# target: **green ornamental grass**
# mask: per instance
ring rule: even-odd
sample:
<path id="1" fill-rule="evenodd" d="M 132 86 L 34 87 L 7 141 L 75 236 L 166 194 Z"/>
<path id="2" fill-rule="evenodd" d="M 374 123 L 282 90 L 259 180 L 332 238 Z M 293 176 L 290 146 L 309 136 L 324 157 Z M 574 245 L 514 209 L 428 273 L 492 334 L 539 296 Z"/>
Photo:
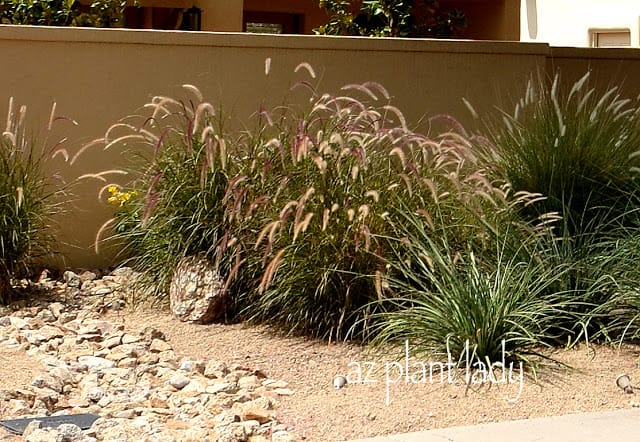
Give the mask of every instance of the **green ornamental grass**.
<path id="1" fill-rule="evenodd" d="M 52 217 L 62 209 L 60 197 L 65 193 L 65 186 L 49 177 L 43 168 L 45 159 L 49 157 L 51 152 L 31 141 L 25 127 L 26 106 L 15 109 L 11 98 L 6 123 L 6 129 L 0 137 L 0 303 L 5 304 L 11 301 L 15 295 L 11 280 L 17 277 L 24 276 L 38 259 L 53 253 L 52 244 Z M 55 119 L 52 114 L 51 123 Z"/>

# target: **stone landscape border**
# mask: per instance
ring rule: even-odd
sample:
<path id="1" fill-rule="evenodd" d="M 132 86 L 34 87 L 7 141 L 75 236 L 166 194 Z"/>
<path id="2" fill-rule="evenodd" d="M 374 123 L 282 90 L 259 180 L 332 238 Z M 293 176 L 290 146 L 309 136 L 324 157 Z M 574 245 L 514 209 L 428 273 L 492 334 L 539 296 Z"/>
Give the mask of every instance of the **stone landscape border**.
<path id="1" fill-rule="evenodd" d="M 1 391 L 3 406 L 3 418 L 25 418 L 86 413 L 95 413 L 101 417 L 88 430 L 82 431 L 77 425 L 65 424 L 51 430 L 37 420 L 28 425 L 22 436 L 29 442 L 70 441 L 84 442 L 125 440 L 165 442 L 190 441 L 262 442 L 271 441 L 286 442 L 296 440 L 276 418 L 275 408 L 279 397 L 295 394 L 285 382 L 271 379 L 262 371 L 214 360 L 179 359 L 161 331 L 148 326 L 139 334 L 130 334 L 123 325 L 100 319 L 105 310 L 121 308 L 130 282 L 135 275 L 129 268 L 121 268 L 101 278 L 91 271 L 78 275 L 67 271 L 63 282 L 43 277 L 36 283 L 29 285 L 28 290 L 41 292 L 41 296 L 35 297 L 32 305 L 13 311 L 4 307 L 5 315 L 0 317 L 0 345 L 20 349 L 40 359 L 44 370 L 29 385 Z"/>

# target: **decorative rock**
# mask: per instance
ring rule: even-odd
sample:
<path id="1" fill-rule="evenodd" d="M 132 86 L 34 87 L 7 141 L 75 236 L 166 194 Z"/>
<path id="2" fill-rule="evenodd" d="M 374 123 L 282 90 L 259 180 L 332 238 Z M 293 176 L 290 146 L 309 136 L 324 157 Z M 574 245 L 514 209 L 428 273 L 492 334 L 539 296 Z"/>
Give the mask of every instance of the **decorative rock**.
<path id="1" fill-rule="evenodd" d="M 73 376 L 68 368 L 63 366 L 57 366 L 52 368 L 49 372 L 50 376 L 54 378 L 59 380 L 63 385 L 68 385 L 73 383 Z"/>
<path id="2" fill-rule="evenodd" d="M 224 378 L 229 372 L 227 366 L 222 362 L 212 360 L 207 363 L 205 367 L 204 374 L 206 377 L 211 379 L 216 378 Z"/>
<path id="3" fill-rule="evenodd" d="M 32 434 L 37 430 L 42 429 L 42 422 L 37 420 L 33 420 L 28 424 L 27 425 L 24 430 L 22 436 L 24 437 L 28 437 Z"/>
<path id="4" fill-rule="evenodd" d="M 36 429 L 27 436 L 26 439 L 27 442 L 57 442 L 57 436 L 56 432 L 50 430 L 42 429 Z"/>
<path id="5" fill-rule="evenodd" d="M 0 345 L 19 347 L 41 360 L 46 372 L 36 377 L 30 386 L 20 389 L 0 391 L 3 413 L 8 416 L 41 416 L 74 413 L 94 413 L 104 417 L 83 433 L 76 425 L 61 426 L 56 429 L 47 429 L 34 422 L 22 440 L 34 442 L 93 442 L 102 441 L 121 442 L 143 440 L 154 442 L 202 441 L 207 440 L 259 442 L 287 427 L 275 425 L 272 395 L 293 393 L 285 382 L 268 379 L 265 373 L 235 364 L 230 368 L 221 361 L 179 360 L 161 330 L 148 326 L 138 335 L 125 333 L 124 326 L 100 319 L 94 304 L 85 294 L 104 289 L 105 295 L 98 302 L 104 306 L 122 303 L 116 284 L 127 283 L 114 275 L 99 280 L 86 273 L 79 276 L 70 271 L 65 283 L 42 279 L 41 287 L 51 287 L 63 296 L 64 302 L 54 302 L 45 307 L 40 306 L 14 305 L 15 311 L 0 309 Z M 287 441 L 288 434 L 285 430 L 277 436 Z M 76 277 L 80 278 L 82 290 L 75 287 Z"/>
<path id="6" fill-rule="evenodd" d="M 85 396 L 87 400 L 92 402 L 96 402 L 100 401 L 105 394 L 104 390 L 102 388 L 98 387 L 94 387 L 90 389 L 89 389 L 86 394 Z"/>
<path id="7" fill-rule="evenodd" d="M 11 325 L 17 329 L 21 330 L 22 329 L 30 328 L 28 323 L 25 319 L 13 316 L 11 316 L 10 319 Z"/>
<path id="8" fill-rule="evenodd" d="M 173 366 L 177 366 L 177 356 L 176 356 L 174 351 L 172 350 L 169 350 L 158 353 L 159 362 L 168 363 Z"/>
<path id="9" fill-rule="evenodd" d="M 335 376 L 333 381 L 333 385 L 335 389 L 339 389 L 343 387 L 347 384 L 347 380 L 345 376 L 340 375 L 336 375 L 338 376 Z"/>
<path id="10" fill-rule="evenodd" d="M 255 388 L 261 385 L 261 383 L 258 378 L 257 376 L 253 375 L 249 376 L 247 376 L 241 377 L 238 381 L 238 386 L 241 388 Z"/>
<path id="11" fill-rule="evenodd" d="M 222 383 L 217 383 L 210 385 L 206 388 L 206 392 L 212 394 L 216 394 L 221 392 L 229 394 L 235 394 L 238 390 L 237 384 L 228 382 L 220 382 Z"/>
<path id="12" fill-rule="evenodd" d="M 154 339 L 166 340 L 164 333 L 157 329 L 153 327 L 146 327 L 141 331 L 140 335 L 150 342 Z"/>
<path id="13" fill-rule="evenodd" d="M 172 350 L 171 346 L 165 341 L 160 339 L 153 339 L 150 346 L 150 351 L 159 353 L 167 351 Z"/>
<path id="14" fill-rule="evenodd" d="M 174 375 L 169 381 L 169 384 L 173 387 L 179 390 L 183 388 L 189 384 L 190 383 L 190 379 L 184 376 L 177 374 L 178 375 Z"/>
<path id="15" fill-rule="evenodd" d="M 38 318 L 42 320 L 43 322 L 47 323 L 51 323 L 55 322 L 57 318 L 56 317 L 50 310 L 43 310 L 38 313 Z"/>
<path id="16" fill-rule="evenodd" d="M 134 345 L 132 344 L 124 344 L 116 347 L 111 350 L 107 356 L 110 360 L 119 361 L 126 358 L 136 358 L 141 351 Z"/>
<path id="17" fill-rule="evenodd" d="M 122 343 L 126 343 L 123 341 L 124 336 L 115 335 L 107 338 L 102 341 L 102 343 L 101 347 L 104 348 L 108 348 L 110 349 L 119 345 Z"/>
<path id="18" fill-rule="evenodd" d="M 53 315 L 56 319 L 59 319 L 61 315 L 65 308 L 63 304 L 59 302 L 56 302 L 49 304 L 48 308 Z"/>
<path id="19" fill-rule="evenodd" d="M 225 282 L 210 262 L 201 256 L 190 256 L 180 261 L 176 267 L 169 288 L 170 305 L 172 313 L 182 321 L 196 323 L 208 323 L 223 318 L 226 312 L 228 300 L 222 289 Z"/>
<path id="20" fill-rule="evenodd" d="M 187 359 L 180 362 L 179 370 L 190 372 L 197 372 L 201 374 L 205 373 L 205 365 L 203 361 L 195 361 Z"/>
<path id="21" fill-rule="evenodd" d="M 130 335 L 132 334 L 125 333 L 122 337 L 122 344 L 130 344 L 140 342 L 143 338 L 139 336 Z"/>
<path id="22" fill-rule="evenodd" d="M 279 388 L 287 388 L 289 384 L 287 382 L 283 381 L 278 381 L 271 379 L 265 379 L 262 383 L 263 386 L 274 389 Z"/>
<path id="23" fill-rule="evenodd" d="M 120 411 L 114 413 L 113 416 L 115 418 L 128 419 L 132 419 L 137 416 L 135 410 L 131 409 L 128 409 Z"/>
<path id="24" fill-rule="evenodd" d="M 245 427 L 241 424 L 233 424 L 223 427 L 218 430 L 217 442 L 242 442 L 246 441 L 248 436 Z"/>
<path id="25" fill-rule="evenodd" d="M 81 442 L 87 440 L 82 432 L 81 428 L 76 425 L 72 424 L 65 423 L 60 425 L 56 428 L 57 434 L 56 438 L 56 442 Z"/>
<path id="26" fill-rule="evenodd" d="M 79 277 L 83 282 L 92 281 L 96 279 L 98 277 L 96 273 L 89 271 L 85 271 L 79 275 Z"/>
<path id="27" fill-rule="evenodd" d="M 241 416 L 244 421 L 251 420 L 257 421 L 260 425 L 273 420 L 274 417 L 272 412 L 255 406 L 242 407 Z"/>
<path id="28" fill-rule="evenodd" d="M 113 288 L 109 287 L 95 287 L 90 290 L 90 295 L 98 296 L 103 295 L 107 295 L 113 292 Z"/>
<path id="29" fill-rule="evenodd" d="M 75 273 L 71 271 L 65 271 L 63 274 L 63 278 L 68 287 L 70 287 L 79 288 L 81 284 L 81 280 L 79 276 Z"/>
<path id="30" fill-rule="evenodd" d="M 79 363 L 87 366 L 91 370 L 100 371 L 106 369 L 115 367 L 116 363 L 114 361 L 99 357 L 91 356 L 81 356 L 77 358 Z"/>
<path id="31" fill-rule="evenodd" d="M 54 391 L 58 393 L 63 393 L 64 383 L 61 379 L 53 377 L 54 376 L 43 374 L 45 375 L 39 375 L 32 381 L 31 385 L 32 385 L 38 388 L 47 388 Z"/>

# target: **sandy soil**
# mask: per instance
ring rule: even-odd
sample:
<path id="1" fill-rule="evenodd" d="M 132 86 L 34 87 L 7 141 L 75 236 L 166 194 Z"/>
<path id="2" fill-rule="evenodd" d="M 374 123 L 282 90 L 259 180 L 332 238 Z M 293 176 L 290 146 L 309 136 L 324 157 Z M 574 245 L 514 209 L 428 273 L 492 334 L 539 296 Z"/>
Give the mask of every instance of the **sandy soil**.
<path id="1" fill-rule="evenodd" d="M 460 380 L 441 379 L 436 373 L 432 379 L 421 377 L 419 361 L 429 367 L 429 361 L 421 361 L 411 358 L 409 362 L 410 377 L 399 377 L 399 366 L 405 372 L 404 348 L 391 348 L 388 356 L 375 358 L 364 349 L 352 344 L 332 344 L 296 338 L 273 337 L 262 328 L 242 325 L 196 325 L 179 322 L 168 313 L 146 308 L 108 313 L 106 319 L 124 323 L 127 329 L 134 332 L 150 325 L 163 331 L 179 356 L 202 359 L 215 359 L 263 371 L 270 377 L 287 381 L 295 392 L 293 396 L 281 398 L 277 409 L 278 420 L 286 424 L 301 439 L 313 441 L 336 441 L 452 426 L 582 412 L 612 410 L 640 405 L 640 396 L 625 394 L 615 386 L 617 374 L 625 373 L 631 376 L 632 381 L 640 379 L 639 357 L 640 347 L 628 345 L 620 350 L 603 346 L 581 347 L 568 350 L 555 350 L 553 356 L 576 370 L 549 370 L 539 373 L 537 382 L 527 376 L 520 385 L 518 366 L 512 374 L 514 382 L 510 384 L 496 383 L 468 389 Z M 42 369 L 36 360 L 17 350 L 9 350 L 0 345 L 0 390 L 27 384 Z M 351 383 L 341 389 L 335 389 L 332 384 L 335 374 L 349 374 L 350 380 L 356 380 L 357 366 L 362 368 L 362 380 L 371 382 Z M 373 371 L 367 375 L 369 365 L 364 362 L 376 362 Z M 399 359 L 401 364 L 386 367 Z"/>

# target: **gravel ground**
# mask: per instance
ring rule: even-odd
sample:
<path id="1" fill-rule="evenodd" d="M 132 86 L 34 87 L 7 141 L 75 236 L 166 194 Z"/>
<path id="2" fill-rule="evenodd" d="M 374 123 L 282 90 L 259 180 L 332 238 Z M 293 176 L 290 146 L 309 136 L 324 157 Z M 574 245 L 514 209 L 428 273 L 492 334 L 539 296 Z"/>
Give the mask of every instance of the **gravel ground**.
<path id="1" fill-rule="evenodd" d="M 375 358 L 357 345 L 340 343 L 334 344 L 296 338 L 275 337 L 262 328 L 242 325 L 194 325 L 178 321 L 167 312 L 144 308 L 107 313 L 106 319 L 123 323 L 128 330 L 137 331 L 150 325 L 162 330 L 178 355 L 206 359 L 212 358 L 261 370 L 271 377 L 287 381 L 295 392 L 293 396 L 281 398 L 276 409 L 278 420 L 288 425 L 292 433 L 306 441 L 337 441 L 435 428 L 584 412 L 612 410 L 640 406 L 640 396 L 625 394 L 614 385 L 619 373 L 630 374 L 632 381 L 640 379 L 639 357 L 640 346 L 626 346 L 619 350 L 604 346 L 580 347 L 568 350 L 555 350 L 552 356 L 575 370 L 558 369 L 539 372 L 537 381 L 529 377 L 523 380 L 521 393 L 517 366 L 513 373 L 514 384 L 496 383 L 469 389 L 459 381 L 451 383 L 435 374 L 432 381 L 420 378 L 416 363 L 424 362 L 428 369 L 429 362 L 410 358 L 409 369 L 411 376 L 398 378 L 398 365 L 389 366 L 389 378 L 399 382 L 386 384 L 386 365 L 399 359 L 404 372 L 403 348 L 390 348 L 388 356 Z M 41 369 L 39 362 L 22 352 L 0 347 L 0 389 L 28 384 Z M 362 378 L 373 382 L 351 383 L 341 389 L 335 389 L 332 384 L 335 374 L 347 374 L 354 380 L 358 365 L 362 370 Z M 367 374 L 371 361 L 375 363 L 374 369 Z"/>
<path id="2" fill-rule="evenodd" d="M 387 357 L 374 359 L 364 348 L 351 344 L 332 344 L 296 338 L 273 337 L 262 328 L 242 325 L 192 325 L 175 320 L 169 313 L 140 309 L 119 313 L 110 319 L 122 321 L 133 329 L 151 325 L 163 330 L 177 354 L 197 358 L 213 358 L 262 370 L 272 377 L 287 381 L 297 394 L 281 399 L 277 410 L 278 418 L 292 429 L 302 439 L 314 441 L 335 441 L 453 426 L 583 412 L 611 410 L 640 405 L 640 398 L 626 394 L 616 387 L 615 380 L 619 373 L 630 374 L 632 381 L 640 379 L 639 357 L 640 347 L 628 346 L 619 350 L 604 346 L 580 347 L 568 350 L 555 350 L 551 356 L 575 369 L 549 369 L 539 373 L 537 381 L 529 377 L 523 380 L 521 393 L 517 367 L 513 371 L 514 384 L 496 383 L 469 389 L 461 382 L 450 383 L 446 377 L 443 383 L 438 375 L 423 382 L 413 359 L 409 363 L 410 377 L 388 385 L 386 381 L 386 365 L 403 358 L 404 348 L 393 348 Z M 357 366 L 361 366 L 363 382 L 370 365 L 364 362 L 376 362 L 367 380 L 376 382 L 352 383 L 341 389 L 335 389 L 332 384 L 335 374 L 349 374 L 354 380 Z M 398 379 L 398 367 L 389 365 L 389 381 Z"/>

